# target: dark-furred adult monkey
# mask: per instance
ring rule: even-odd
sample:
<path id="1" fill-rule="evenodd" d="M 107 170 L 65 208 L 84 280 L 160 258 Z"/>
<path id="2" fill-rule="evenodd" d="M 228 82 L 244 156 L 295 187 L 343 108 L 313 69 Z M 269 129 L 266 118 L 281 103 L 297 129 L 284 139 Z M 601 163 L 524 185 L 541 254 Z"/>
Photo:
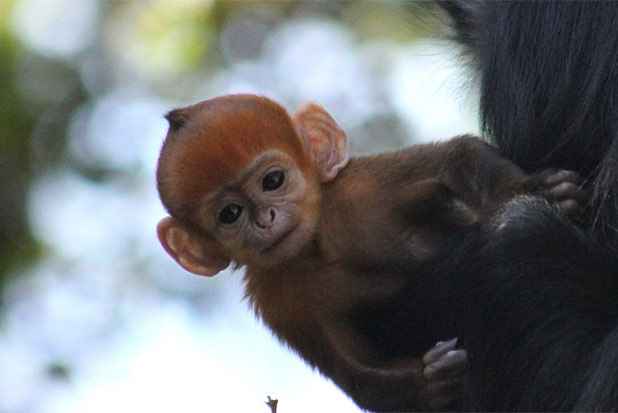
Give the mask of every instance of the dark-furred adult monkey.
<path id="1" fill-rule="evenodd" d="M 451 17 L 457 38 L 466 48 L 466 55 L 479 74 L 481 96 L 480 105 L 484 133 L 496 143 L 502 154 L 530 172 L 543 168 L 564 168 L 576 171 L 585 179 L 593 195 L 581 227 L 563 220 L 547 205 L 537 202 L 510 203 L 502 216 L 508 223 L 502 230 L 487 237 L 485 246 L 462 266 L 456 275 L 475 278 L 467 287 L 469 309 L 458 333 L 469 353 L 470 366 L 466 398 L 470 408 L 485 411 L 618 411 L 618 284 L 618 68 L 618 3 L 610 1 L 544 2 L 461 0 L 439 2 Z"/>
<path id="2" fill-rule="evenodd" d="M 307 105 L 291 118 L 281 106 L 268 99 L 252 95 L 228 95 L 170 112 L 167 117 L 171 125 L 160 155 L 157 174 L 160 197 L 171 216 L 160 221 L 158 236 L 166 251 L 187 271 L 211 277 L 233 262 L 246 268 L 246 292 L 257 313 L 280 339 L 292 347 L 306 361 L 335 382 L 365 410 L 383 411 L 442 408 L 458 394 L 463 366 L 462 353 L 449 353 L 453 342 L 426 356 L 426 362 L 438 356 L 439 361 L 425 366 L 421 355 L 432 343 L 456 330 L 449 317 L 428 317 L 426 302 L 448 304 L 449 293 L 433 270 L 469 238 L 474 239 L 505 202 L 520 194 L 543 191 L 568 211 L 577 211 L 580 197 L 576 175 L 565 171 L 549 172 L 528 176 L 481 140 L 466 136 L 439 143 L 414 146 L 398 152 L 350 159 L 346 135 L 327 112 L 316 104 Z"/>

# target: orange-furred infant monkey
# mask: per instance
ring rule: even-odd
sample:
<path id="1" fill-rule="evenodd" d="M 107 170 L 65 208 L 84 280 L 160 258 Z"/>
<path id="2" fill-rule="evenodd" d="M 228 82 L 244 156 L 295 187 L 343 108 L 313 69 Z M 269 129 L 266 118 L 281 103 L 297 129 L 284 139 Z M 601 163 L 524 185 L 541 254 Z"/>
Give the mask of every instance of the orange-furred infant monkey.
<path id="1" fill-rule="evenodd" d="M 314 103 L 305 106 L 292 116 L 270 99 L 252 95 L 228 95 L 171 111 L 167 116 L 170 126 L 160 155 L 157 174 L 158 188 L 163 203 L 171 216 L 158 223 L 158 236 L 165 250 L 188 272 L 212 277 L 233 263 L 246 267 L 245 286 L 251 304 L 270 329 L 306 361 L 335 382 L 364 409 L 381 411 L 447 408 L 459 395 L 466 363 L 464 350 L 455 350 L 455 340 L 439 344 L 423 355 L 435 340 L 453 333 L 450 323 L 415 313 L 432 294 L 439 301 L 441 287 L 432 284 L 431 266 L 487 223 L 502 204 L 519 194 L 537 190 L 554 199 L 567 211 L 578 209 L 577 175 L 562 170 L 529 176 L 480 139 L 465 136 L 438 143 L 414 146 L 394 153 L 350 159 L 346 135 L 325 110 Z"/>

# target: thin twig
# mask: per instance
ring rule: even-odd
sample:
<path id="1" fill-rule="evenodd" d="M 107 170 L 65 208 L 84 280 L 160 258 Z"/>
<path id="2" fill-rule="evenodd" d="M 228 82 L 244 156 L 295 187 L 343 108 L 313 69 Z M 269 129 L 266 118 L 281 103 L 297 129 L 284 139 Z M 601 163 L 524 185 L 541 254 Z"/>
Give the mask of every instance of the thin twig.
<path id="1" fill-rule="evenodd" d="M 269 397 L 268 395 L 267 398 L 268 400 L 264 403 L 270 407 L 271 413 L 277 413 L 277 408 L 278 400 L 276 399 L 271 399 L 270 395 Z"/>

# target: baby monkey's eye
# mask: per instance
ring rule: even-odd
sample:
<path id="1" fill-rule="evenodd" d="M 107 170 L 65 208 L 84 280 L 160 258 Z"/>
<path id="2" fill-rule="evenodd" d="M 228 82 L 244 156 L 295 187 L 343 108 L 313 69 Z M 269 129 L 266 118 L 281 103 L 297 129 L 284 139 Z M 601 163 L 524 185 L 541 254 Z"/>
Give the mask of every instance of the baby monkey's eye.
<path id="1" fill-rule="evenodd" d="M 281 170 L 275 170 L 265 175 L 262 181 L 262 186 L 264 191 L 273 191 L 279 188 L 283 183 L 285 179 L 285 173 Z"/>
<path id="2" fill-rule="evenodd" d="M 240 216 L 242 212 L 243 207 L 237 204 L 228 204 L 219 214 L 219 221 L 224 224 L 231 224 L 235 222 Z"/>

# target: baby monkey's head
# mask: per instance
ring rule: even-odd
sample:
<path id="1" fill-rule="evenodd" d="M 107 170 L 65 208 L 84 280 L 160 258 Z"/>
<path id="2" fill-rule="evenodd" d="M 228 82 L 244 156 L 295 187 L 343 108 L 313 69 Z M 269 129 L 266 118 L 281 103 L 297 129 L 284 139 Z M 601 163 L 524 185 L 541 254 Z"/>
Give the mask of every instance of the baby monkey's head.
<path id="1" fill-rule="evenodd" d="M 158 226 L 158 236 L 164 248 L 185 270 L 202 275 L 214 275 L 227 267 L 231 261 L 257 268 L 272 267 L 296 256 L 313 236 L 319 220 L 320 187 L 323 183 L 332 180 L 348 161 L 348 148 L 346 135 L 327 112 L 320 105 L 307 104 L 291 117 L 284 108 L 270 99 L 253 95 L 225 95 L 172 111 L 167 115 L 169 130 L 160 154 L 157 171 L 158 190 L 163 204 L 171 216 L 161 220 Z"/>

